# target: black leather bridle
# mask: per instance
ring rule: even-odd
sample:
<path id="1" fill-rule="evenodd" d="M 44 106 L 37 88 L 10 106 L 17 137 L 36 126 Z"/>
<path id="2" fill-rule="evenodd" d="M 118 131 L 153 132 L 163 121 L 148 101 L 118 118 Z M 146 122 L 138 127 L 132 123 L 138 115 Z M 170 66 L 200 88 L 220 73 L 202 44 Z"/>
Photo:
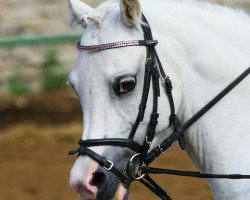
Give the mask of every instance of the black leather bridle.
<path id="1" fill-rule="evenodd" d="M 144 40 L 126 41 L 90 46 L 81 46 L 79 41 L 77 48 L 81 51 L 98 52 L 104 50 L 132 46 L 146 46 L 146 57 L 144 81 L 143 90 L 138 115 L 130 133 L 128 139 L 118 138 L 95 139 L 83 140 L 80 138 L 78 143 L 79 147 L 67 154 L 72 155 L 78 153 L 78 155 L 87 155 L 97 162 L 107 170 L 115 174 L 127 189 L 134 180 L 138 180 L 152 191 L 163 200 L 167 200 L 171 199 L 166 192 L 153 181 L 148 174 L 151 173 L 158 173 L 173 174 L 177 175 L 207 178 L 226 178 L 235 179 L 250 178 L 250 175 L 229 174 L 231 175 L 215 174 L 201 174 L 197 172 L 180 171 L 154 168 L 149 167 L 149 164 L 153 162 L 158 156 L 169 148 L 177 139 L 182 149 L 185 149 L 185 142 L 183 138 L 185 131 L 219 101 L 246 77 L 250 72 L 250 67 L 207 104 L 182 126 L 178 118 L 175 113 L 175 108 L 172 93 L 172 85 L 171 81 L 164 71 L 157 53 L 155 47 L 159 41 L 153 39 L 152 33 L 149 24 L 142 13 L 142 22 L 141 27 L 144 34 Z M 159 84 L 161 78 L 164 82 L 165 90 L 169 101 L 171 114 L 168 121 L 173 128 L 173 133 L 156 148 L 149 152 L 150 146 L 154 138 L 159 115 L 158 112 L 158 98 L 160 95 L 160 89 Z M 105 146 L 114 146 L 125 147 L 133 150 L 136 154 L 129 160 L 127 172 L 122 172 L 116 168 L 114 163 L 101 156 L 89 148 L 95 146 Z M 149 123 L 147 127 L 146 136 L 142 145 L 138 144 L 134 139 L 136 132 L 141 121 L 143 121 L 147 103 L 149 91 L 152 82 L 153 96 L 153 106 Z M 140 163 L 139 166 L 139 170 L 141 170 L 141 176 L 137 175 L 131 175 L 130 167 L 133 163 L 134 159 L 138 159 Z"/>

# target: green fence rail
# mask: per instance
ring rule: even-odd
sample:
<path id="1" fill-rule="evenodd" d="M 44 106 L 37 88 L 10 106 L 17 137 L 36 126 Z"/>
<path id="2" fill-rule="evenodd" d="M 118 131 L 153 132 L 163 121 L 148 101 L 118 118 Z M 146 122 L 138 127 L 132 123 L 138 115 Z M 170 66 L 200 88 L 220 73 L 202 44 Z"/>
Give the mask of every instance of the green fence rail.
<path id="1" fill-rule="evenodd" d="M 42 36 L 24 37 L 26 38 L 22 37 L 12 38 L 0 39 L 0 48 L 11 48 L 20 46 L 24 46 L 43 45 L 48 45 L 61 43 L 70 42 L 74 42 L 78 41 L 81 37 L 81 35 L 77 34 L 73 35 L 62 35 L 46 36 Z"/>

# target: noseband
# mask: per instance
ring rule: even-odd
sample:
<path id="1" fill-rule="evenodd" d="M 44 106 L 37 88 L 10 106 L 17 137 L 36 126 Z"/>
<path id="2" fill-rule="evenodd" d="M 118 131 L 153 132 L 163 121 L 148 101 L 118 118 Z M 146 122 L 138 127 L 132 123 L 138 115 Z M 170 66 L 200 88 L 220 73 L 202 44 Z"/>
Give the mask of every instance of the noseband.
<path id="1" fill-rule="evenodd" d="M 213 99 L 192 117 L 182 126 L 181 125 L 179 120 L 175 113 L 175 108 L 172 93 L 172 85 L 171 81 L 164 71 L 155 48 L 158 42 L 157 40 L 153 40 L 151 29 L 144 15 L 142 13 L 142 20 L 143 22 L 141 26 L 144 34 L 144 40 L 123 41 L 105 44 L 89 46 L 82 46 L 79 41 L 76 48 L 80 51 L 97 52 L 110 49 L 134 46 L 146 46 L 146 56 L 144 82 L 141 100 L 137 117 L 129 135 L 128 139 L 118 138 L 94 139 L 85 140 L 79 139 L 79 147 L 74 150 L 69 151 L 68 155 L 73 155 L 77 153 L 79 155 L 87 155 L 97 162 L 108 171 L 110 171 L 118 177 L 126 188 L 128 188 L 133 180 L 139 180 L 147 187 L 163 200 L 167 200 L 171 199 L 165 191 L 161 188 L 149 177 L 148 173 L 164 173 L 181 175 L 185 175 L 185 172 L 175 171 L 160 171 L 160 169 L 150 168 L 149 164 L 155 160 L 160 154 L 168 149 L 177 139 L 182 149 L 185 149 L 185 142 L 183 138 L 184 132 L 238 84 L 250 73 L 250 67 Z M 129 166 L 125 172 L 122 172 L 116 168 L 115 164 L 95 152 L 89 148 L 95 146 L 116 146 L 129 148 L 136 153 L 128 162 L 128 166 L 133 165 L 133 160 L 138 159 L 140 163 L 139 170 L 141 170 L 142 175 L 132 176 L 130 167 Z M 160 95 L 160 85 L 159 87 L 160 78 L 164 81 L 165 91 L 167 95 L 169 102 L 171 114 L 169 118 L 169 122 L 172 127 L 174 132 L 157 147 L 150 152 L 148 152 L 155 135 L 158 122 L 158 98 Z M 149 91 L 152 82 L 153 96 L 153 108 L 151 114 L 149 123 L 147 127 L 146 136 L 142 145 L 138 144 L 134 139 L 137 130 L 140 124 L 143 120 L 147 104 Z M 200 174 L 201 175 L 207 178 L 250 178 L 248 175 L 238 175 L 233 177 L 233 175 L 219 175 L 221 176 L 210 174 Z M 193 172 L 192 176 L 198 175 L 199 173 Z"/>

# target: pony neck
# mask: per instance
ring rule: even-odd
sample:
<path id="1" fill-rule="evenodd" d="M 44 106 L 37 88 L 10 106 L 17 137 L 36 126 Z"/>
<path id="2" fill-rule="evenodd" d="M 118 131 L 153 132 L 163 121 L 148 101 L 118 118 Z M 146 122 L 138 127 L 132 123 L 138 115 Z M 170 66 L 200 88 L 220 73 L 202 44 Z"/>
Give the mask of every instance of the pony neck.
<path id="1" fill-rule="evenodd" d="M 159 53 L 165 70 L 169 75 L 173 83 L 174 88 L 173 92 L 177 113 L 183 124 L 214 97 L 249 66 L 250 60 L 250 40 L 244 40 L 244 38 L 249 38 L 250 32 L 249 16 L 229 9 L 202 3 L 195 2 L 184 3 L 183 1 L 175 3 L 171 1 L 165 3 L 162 1 L 158 8 L 158 16 L 163 16 L 162 19 L 155 19 L 153 14 L 150 10 L 146 10 L 145 14 L 148 18 L 154 32 L 154 38 L 159 40 Z M 194 163 L 201 172 L 210 173 L 236 173 L 249 174 L 250 159 L 249 150 L 246 144 L 250 143 L 249 133 L 244 130 L 249 130 L 250 126 L 247 122 L 250 118 L 250 110 L 245 108 L 249 107 L 250 95 L 248 91 L 249 78 L 248 78 L 216 105 L 204 116 L 191 127 L 185 134 L 185 138 L 187 142 L 187 151 Z M 237 182 L 217 180 L 208 180 L 213 191 L 215 198 L 220 199 L 235 199 L 230 197 L 243 195 L 250 196 L 250 194 L 246 194 L 249 183 L 244 185 L 245 181 Z M 233 148 L 240 144 L 242 148 Z M 244 33 L 239 34 L 239 30 L 244 30 Z M 162 137 L 161 133 L 158 138 Z"/>

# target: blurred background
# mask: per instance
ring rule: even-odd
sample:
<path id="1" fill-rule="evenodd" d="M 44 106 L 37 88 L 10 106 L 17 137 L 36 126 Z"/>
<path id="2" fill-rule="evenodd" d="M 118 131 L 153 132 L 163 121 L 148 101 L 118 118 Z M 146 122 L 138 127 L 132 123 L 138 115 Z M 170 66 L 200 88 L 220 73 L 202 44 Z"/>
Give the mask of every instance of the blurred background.
<path id="1" fill-rule="evenodd" d="M 66 84 L 69 71 L 76 58 L 77 53 L 75 44 L 83 30 L 71 30 L 67 18 L 67 1 L 57 0 L 0 0 L 0 7 L 0 200 L 34 200 L 55 200 L 78 199 L 77 195 L 70 188 L 68 182 L 70 169 L 76 158 L 67 156 L 67 151 L 75 147 L 82 132 L 82 124 L 81 109 L 77 99 L 70 88 Z M 206 181 L 187 178 L 156 176 L 157 180 L 166 188 L 174 199 L 212 199 Z M 189 159 L 176 145 L 175 147 L 154 165 L 159 166 L 165 166 L 171 168 L 195 170 Z M 142 200 L 157 199 L 148 191 L 135 182 L 131 190 L 131 199 Z M 250 7 L 250 0 L 217 0 L 222 4 L 239 7 L 248 11 Z M 93 6 L 98 5 L 95 0 L 84 1 Z"/>

